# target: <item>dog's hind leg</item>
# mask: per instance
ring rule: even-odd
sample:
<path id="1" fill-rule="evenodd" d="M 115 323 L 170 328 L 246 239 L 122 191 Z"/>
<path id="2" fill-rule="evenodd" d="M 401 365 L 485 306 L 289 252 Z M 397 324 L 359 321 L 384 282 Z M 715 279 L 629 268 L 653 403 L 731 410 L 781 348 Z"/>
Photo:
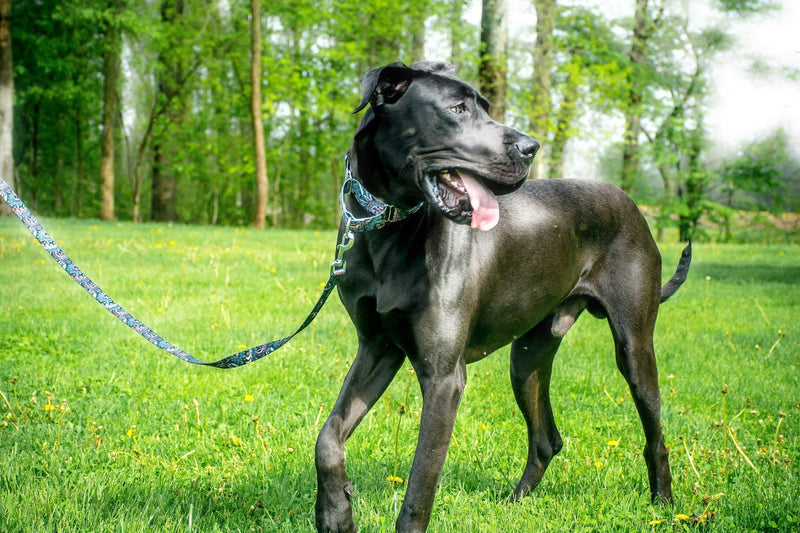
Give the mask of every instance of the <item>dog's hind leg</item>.
<path id="1" fill-rule="evenodd" d="M 555 423 L 551 407 L 549 391 L 553 361 L 562 337 L 553 335 L 553 314 L 512 344 L 510 370 L 512 387 L 518 405 L 527 425 L 528 441 L 528 456 L 524 472 L 518 485 L 511 496 L 511 501 L 516 501 L 525 496 L 539 483 L 550 461 L 562 449 L 562 440 Z"/>
<path id="2" fill-rule="evenodd" d="M 606 305 L 606 309 L 615 344 L 617 366 L 628 384 L 643 427 L 646 440 L 644 455 L 648 471 L 651 498 L 654 502 L 660 499 L 672 502 L 671 479 L 668 455 L 660 422 L 661 402 L 656 361 L 653 344 L 653 335 L 658 305 L 659 293 L 658 280 L 654 280 L 652 291 L 626 291 L 623 287 L 619 287 L 614 299 Z"/>
<path id="3" fill-rule="evenodd" d="M 350 501 L 353 490 L 345 471 L 344 443 L 390 383 L 403 363 L 405 357 L 402 351 L 393 344 L 383 338 L 375 341 L 360 341 L 357 355 L 346 377 L 337 400 L 321 431 L 316 444 L 315 457 L 318 482 L 316 506 L 316 525 L 319 532 L 332 533 L 350 533 L 356 531 Z"/>

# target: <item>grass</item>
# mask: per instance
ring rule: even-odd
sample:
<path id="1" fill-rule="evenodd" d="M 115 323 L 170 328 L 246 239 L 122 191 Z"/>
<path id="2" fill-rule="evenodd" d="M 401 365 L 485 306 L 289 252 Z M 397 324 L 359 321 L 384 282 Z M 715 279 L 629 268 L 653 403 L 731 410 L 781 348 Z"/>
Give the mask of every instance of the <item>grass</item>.
<path id="1" fill-rule="evenodd" d="M 333 297 L 312 327 L 266 360 L 231 372 L 192 366 L 159 352 L 110 316 L 63 273 L 15 220 L 1 219 L 0 232 L 0 532 L 312 531 L 315 485 L 313 445 L 354 353 L 355 335 L 337 298 Z M 623 380 L 614 367 L 611 336 L 605 323 L 585 316 L 567 336 L 556 361 L 552 389 L 554 409 L 565 444 L 532 497 L 516 505 L 504 504 L 523 468 L 525 430 L 508 384 L 507 349 L 469 367 L 468 384 L 433 512 L 430 532 L 595 531 L 794 531 L 800 528 L 800 252 L 798 245 L 699 245 L 686 287 L 662 307 L 656 333 L 665 433 L 671 452 L 675 507 L 650 505 L 639 421 Z M 332 258 L 335 234 L 327 233 L 48 220 L 44 224 L 88 275 L 131 312 L 168 339 L 202 359 L 209 360 L 291 333 L 314 304 Z M 392 531 L 413 454 L 421 402 L 414 376 L 404 370 L 348 443 L 348 470 L 356 489 L 354 507 L 360 532 Z M 678 263 L 679 244 L 662 245 L 666 278 Z"/>

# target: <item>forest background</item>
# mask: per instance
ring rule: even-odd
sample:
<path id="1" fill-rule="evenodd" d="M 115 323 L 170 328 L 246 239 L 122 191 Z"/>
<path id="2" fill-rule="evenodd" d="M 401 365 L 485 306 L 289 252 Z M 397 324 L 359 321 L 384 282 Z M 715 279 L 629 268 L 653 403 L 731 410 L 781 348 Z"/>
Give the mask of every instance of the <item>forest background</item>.
<path id="1" fill-rule="evenodd" d="M 33 209 L 47 216 L 283 227 L 334 227 L 338 221 L 338 192 L 343 176 L 343 157 L 360 117 L 350 113 L 359 100 L 359 78 L 369 70 L 394 61 L 445 60 L 457 65 L 457 75 L 479 88 L 491 102 L 494 117 L 536 137 L 544 144 L 531 177 L 563 178 L 566 154 L 599 123 L 608 137 L 596 145 L 598 164 L 591 177 L 616 183 L 644 205 L 659 231 L 676 226 L 682 238 L 733 240 L 732 223 L 745 209 L 764 222 L 764 213 L 800 212 L 800 164 L 784 129 L 757 136 L 730 154 L 713 154 L 707 118 L 712 92 L 711 65 L 734 44 L 729 23 L 782 9 L 779 0 L 707 0 L 704 4 L 715 16 L 698 21 L 688 3 L 675 0 L 630 0 L 630 14 L 613 18 L 605 9 L 581 1 L 533 0 L 509 7 L 508 0 L 422 0 L 401 3 L 382 0 L 277 0 L 0 0 L 0 161 L 3 172 Z M 754 59 L 752 76 L 775 75 L 798 81 L 798 70 Z M 530 32 L 509 34 L 509 21 L 530 20 Z M 480 23 L 469 23 L 476 8 L 481 12 Z"/>

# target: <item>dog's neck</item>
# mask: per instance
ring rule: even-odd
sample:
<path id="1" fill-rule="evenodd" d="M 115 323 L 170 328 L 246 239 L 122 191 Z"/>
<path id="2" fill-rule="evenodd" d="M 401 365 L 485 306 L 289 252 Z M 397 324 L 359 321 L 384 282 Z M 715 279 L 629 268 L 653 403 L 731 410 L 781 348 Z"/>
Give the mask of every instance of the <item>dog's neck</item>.
<path id="1" fill-rule="evenodd" d="M 387 225 L 400 221 L 412 215 L 421 209 L 424 204 L 420 202 L 411 209 L 403 209 L 387 203 L 376 197 L 359 181 L 355 177 L 352 170 L 349 152 L 346 158 L 346 173 L 340 199 L 344 225 L 348 231 L 365 232 L 380 229 Z M 354 212 L 352 208 L 359 209 L 359 212 Z M 355 199 L 355 206 L 351 207 L 354 203 L 351 198 Z"/>
<path id="2" fill-rule="evenodd" d="M 348 153 L 354 179 L 361 183 L 369 192 L 383 201 L 404 210 L 412 209 L 424 199 L 421 195 L 418 188 L 407 186 L 409 180 L 386 169 L 373 145 L 370 139 L 357 139 Z"/>

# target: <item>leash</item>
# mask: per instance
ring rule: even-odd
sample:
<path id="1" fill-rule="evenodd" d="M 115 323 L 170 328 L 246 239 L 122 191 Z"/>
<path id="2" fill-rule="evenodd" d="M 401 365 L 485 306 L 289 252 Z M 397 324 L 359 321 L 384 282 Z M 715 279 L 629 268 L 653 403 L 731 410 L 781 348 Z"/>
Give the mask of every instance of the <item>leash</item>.
<path id="1" fill-rule="evenodd" d="M 380 229 L 389 223 L 401 220 L 419 210 L 421 204 L 410 210 L 403 210 L 384 203 L 372 195 L 353 177 L 349 160 L 346 156 L 346 178 L 339 196 L 343 212 L 344 230 L 336 249 L 335 259 L 331 264 L 330 275 L 317 302 L 299 328 L 291 335 L 235 353 L 215 362 L 203 362 L 164 339 L 118 304 L 76 265 L 53 239 L 10 186 L 0 177 L 0 194 L 20 220 L 52 258 L 87 292 L 109 312 L 149 342 L 164 351 L 188 363 L 225 369 L 234 368 L 254 362 L 274 352 L 311 324 L 346 271 L 345 252 L 353 246 L 355 233 Z M 355 217 L 345 206 L 345 196 L 352 193 L 362 207 L 373 215 L 363 218 Z"/>

